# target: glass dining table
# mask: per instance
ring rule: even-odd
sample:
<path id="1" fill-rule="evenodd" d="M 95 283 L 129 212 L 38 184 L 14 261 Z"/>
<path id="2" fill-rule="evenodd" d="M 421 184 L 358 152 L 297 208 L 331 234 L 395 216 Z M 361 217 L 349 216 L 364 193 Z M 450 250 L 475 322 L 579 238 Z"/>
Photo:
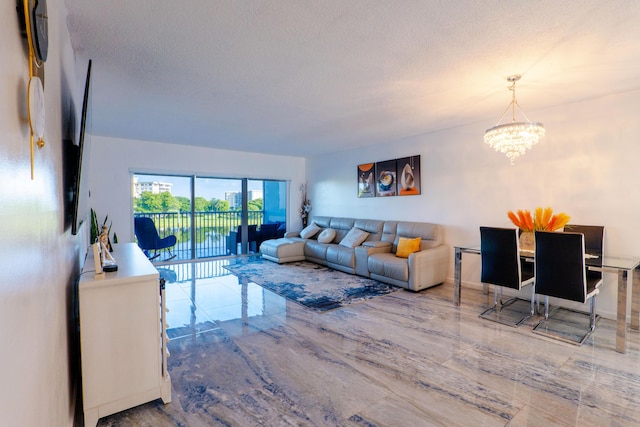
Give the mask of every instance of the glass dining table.
<path id="1" fill-rule="evenodd" d="M 636 331 L 640 330 L 640 256 L 621 256 L 605 254 L 604 256 L 586 256 L 586 263 L 589 269 L 613 272 L 617 273 L 617 300 L 616 351 L 626 353 L 627 318 L 628 287 L 630 273 L 631 275 L 631 316 L 629 328 Z M 455 246 L 454 287 L 454 305 L 458 306 L 461 302 L 461 278 L 463 254 L 480 255 L 480 243 L 471 245 Z M 530 261 L 534 259 L 534 251 L 521 251 L 522 257 Z M 483 285 L 485 292 L 489 286 Z"/>

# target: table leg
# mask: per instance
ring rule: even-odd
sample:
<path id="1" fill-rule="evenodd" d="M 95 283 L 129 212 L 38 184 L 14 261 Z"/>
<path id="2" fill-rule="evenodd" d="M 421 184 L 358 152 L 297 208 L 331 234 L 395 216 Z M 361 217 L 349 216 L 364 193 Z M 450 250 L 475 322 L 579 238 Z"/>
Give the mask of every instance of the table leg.
<path id="1" fill-rule="evenodd" d="M 616 344 L 616 351 L 622 353 L 626 353 L 626 335 L 627 327 L 626 323 L 627 303 L 627 270 L 618 270 L 618 290 L 617 313 Z"/>
<path id="2" fill-rule="evenodd" d="M 631 316 L 630 327 L 634 330 L 640 330 L 640 267 L 632 270 L 632 295 Z"/>
<path id="3" fill-rule="evenodd" d="M 462 256 L 462 252 L 459 248 L 455 248 L 454 265 L 454 296 L 453 298 L 455 306 L 459 306 L 461 301 L 461 278 Z"/>

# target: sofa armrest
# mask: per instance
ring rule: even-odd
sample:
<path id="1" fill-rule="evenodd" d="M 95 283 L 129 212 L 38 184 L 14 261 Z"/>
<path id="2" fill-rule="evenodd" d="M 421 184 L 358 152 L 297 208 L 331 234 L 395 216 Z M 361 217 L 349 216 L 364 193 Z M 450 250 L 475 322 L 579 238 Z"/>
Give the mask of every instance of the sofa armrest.
<path id="1" fill-rule="evenodd" d="M 416 291 L 442 283 L 446 280 L 450 255 L 448 246 L 444 245 L 440 245 L 435 247 L 413 253 L 408 257 L 409 275 L 409 281 L 408 285 L 409 289 Z"/>
<path id="2" fill-rule="evenodd" d="M 298 237 L 300 236 L 300 232 L 298 231 L 288 231 L 290 232 L 285 232 L 284 237 Z"/>
<path id="3" fill-rule="evenodd" d="M 356 274 L 365 277 L 371 277 L 368 268 L 368 257 L 374 253 L 387 253 L 391 252 L 392 245 L 390 242 L 372 241 L 366 241 L 360 246 L 355 247 L 355 268 Z"/>

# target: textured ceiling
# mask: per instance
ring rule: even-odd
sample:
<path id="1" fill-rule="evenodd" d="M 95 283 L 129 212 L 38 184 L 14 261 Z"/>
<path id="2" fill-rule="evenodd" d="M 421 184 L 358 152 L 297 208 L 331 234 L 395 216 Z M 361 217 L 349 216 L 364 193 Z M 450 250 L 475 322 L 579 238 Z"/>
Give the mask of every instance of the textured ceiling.
<path id="1" fill-rule="evenodd" d="M 518 99 L 530 119 L 544 121 L 544 108 L 640 89 L 640 1 L 552 0 L 548 1 L 460 0 L 455 1 L 403 0 L 366 1 L 358 0 L 170 1 L 162 0 L 65 0 L 73 49 L 82 76 L 88 59 L 93 59 L 93 114 L 92 133 L 98 135 L 269 153 L 305 156 L 394 141 L 439 130 L 478 122 L 485 128 L 494 125 L 510 100 L 505 77 L 514 74 L 524 75 L 516 88 Z"/>

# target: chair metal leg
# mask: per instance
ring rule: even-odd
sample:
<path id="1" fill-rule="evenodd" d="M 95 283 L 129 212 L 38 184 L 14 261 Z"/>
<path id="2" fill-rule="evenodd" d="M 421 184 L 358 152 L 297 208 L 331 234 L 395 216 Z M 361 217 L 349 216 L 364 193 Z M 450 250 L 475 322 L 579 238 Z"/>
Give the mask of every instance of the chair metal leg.
<path id="1" fill-rule="evenodd" d="M 531 288 L 531 297 L 530 314 L 532 317 L 535 313 L 535 308 L 534 304 L 535 296 L 535 287 L 532 283 Z"/>
<path id="2" fill-rule="evenodd" d="M 584 334 L 576 340 L 560 333 L 542 329 L 543 325 L 546 328 L 551 317 L 554 317 L 559 310 L 578 313 L 584 316 L 586 313 L 567 308 L 555 307 L 550 314 L 548 301 L 548 297 L 544 296 L 545 308 L 544 318 L 533 328 L 533 332 L 565 342 L 575 345 L 582 345 L 593 332 L 599 319 L 596 313 L 596 307 L 595 296 L 589 301 L 590 309 L 588 314 L 589 318 L 589 327 L 586 333 L 580 332 Z"/>
<path id="3" fill-rule="evenodd" d="M 504 291 L 503 287 L 494 285 L 494 305 L 480 314 L 480 317 L 485 319 L 494 321 L 508 326 L 517 327 L 523 322 L 531 317 L 530 313 L 526 312 L 530 310 L 523 311 L 521 305 L 519 309 L 509 309 L 508 307 L 517 302 L 524 302 L 527 300 L 521 300 L 516 296 L 504 301 Z"/>

